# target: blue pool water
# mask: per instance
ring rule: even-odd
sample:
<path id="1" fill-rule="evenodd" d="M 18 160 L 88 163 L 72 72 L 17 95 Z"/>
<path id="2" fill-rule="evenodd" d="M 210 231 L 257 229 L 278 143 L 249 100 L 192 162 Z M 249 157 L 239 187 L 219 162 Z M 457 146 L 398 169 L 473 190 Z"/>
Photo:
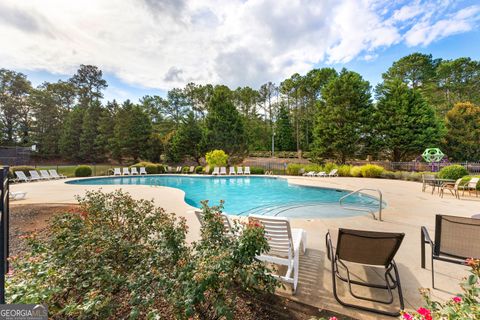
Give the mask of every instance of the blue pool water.
<path id="1" fill-rule="evenodd" d="M 218 204 L 220 200 L 224 200 L 224 211 L 229 214 L 236 215 L 261 214 L 274 216 L 311 218 L 312 217 L 340 217 L 353 216 L 367 213 L 345 209 L 339 205 L 339 199 L 350 191 L 323 188 L 300 186 L 289 184 L 286 179 L 271 177 L 242 176 L 234 177 L 211 177 L 176 175 L 157 175 L 155 176 L 139 176 L 94 178 L 69 181 L 65 183 L 81 185 L 135 185 L 166 186 L 180 189 L 185 192 L 185 201 L 195 207 L 200 207 L 201 200 L 209 200 L 210 205 Z M 368 209 L 374 212 L 378 211 L 379 203 L 377 198 L 363 194 L 356 194 L 346 199 L 345 206 Z"/>

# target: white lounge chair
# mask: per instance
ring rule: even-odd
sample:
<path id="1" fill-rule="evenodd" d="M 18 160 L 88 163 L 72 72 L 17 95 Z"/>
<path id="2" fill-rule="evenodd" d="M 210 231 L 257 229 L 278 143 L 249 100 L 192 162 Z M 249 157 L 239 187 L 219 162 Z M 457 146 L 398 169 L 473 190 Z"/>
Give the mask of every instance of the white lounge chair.
<path id="1" fill-rule="evenodd" d="M 40 175 L 42 179 L 55 179 L 52 176 L 51 177 L 47 170 L 40 170 Z"/>
<path id="2" fill-rule="evenodd" d="M 338 169 L 333 169 L 333 171 L 332 169 L 328 175 L 328 177 L 338 177 Z"/>
<path id="3" fill-rule="evenodd" d="M 243 175 L 243 168 L 240 166 L 241 167 L 237 167 L 237 175 Z"/>
<path id="4" fill-rule="evenodd" d="M 122 175 L 130 175 L 130 172 L 128 167 L 124 167 L 123 169 L 122 167 Z"/>
<path id="5" fill-rule="evenodd" d="M 31 177 L 29 178 L 32 180 L 44 180 L 44 178 L 40 177 L 40 176 L 36 170 L 30 170 L 29 173 Z"/>
<path id="6" fill-rule="evenodd" d="M 146 175 L 147 174 L 146 169 L 145 167 L 141 167 L 139 168 L 140 172 L 139 171 L 140 175 Z"/>
<path id="7" fill-rule="evenodd" d="M 298 282 L 299 266 L 299 255 L 305 253 L 306 247 L 306 231 L 302 229 L 291 229 L 289 219 L 285 218 L 250 215 L 249 221 L 254 222 L 258 222 L 263 225 L 265 232 L 265 237 L 267 240 L 270 248 L 269 252 L 257 257 L 259 260 L 280 265 L 287 266 L 287 270 L 284 276 L 277 276 L 281 281 L 292 284 L 293 290 L 293 294 L 295 294 Z"/>
<path id="8" fill-rule="evenodd" d="M 219 173 L 219 167 L 214 167 L 214 169 L 212 173 L 212 175 L 219 175 L 220 171 Z"/>
<path id="9" fill-rule="evenodd" d="M 113 175 L 116 176 L 122 175 L 121 168 L 114 168 L 114 172 Z"/>
<path id="10" fill-rule="evenodd" d="M 250 175 L 250 167 L 246 166 L 244 170 L 244 174 L 247 175 L 247 174 Z"/>
<path id="11" fill-rule="evenodd" d="M 221 167 L 220 170 L 220 175 L 226 175 L 227 174 L 226 169 L 226 167 Z"/>
<path id="12" fill-rule="evenodd" d="M 326 177 L 327 176 L 326 172 L 322 171 L 323 172 L 319 172 L 315 174 L 315 176 L 320 177 Z"/>
<path id="13" fill-rule="evenodd" d="M 204 169 L 204 173 L 207 174 L 211 173 L 210 172 L 210 167 L 207 165 Z"/>
<path id="14" fill-rule="evenodd" d="M 182 171 L 182 167 L 181 166 L 177 166 L 176 171 L 176 173 L 181 173 Z"/>
<path id="15" fill-rule="evenodd" d="M 225 233 L 231 233 L 232 231 L 232 225 L 228 216 L 222 213 L 221 215 L 223 222 L 224 227 L 225 229 Z M 189 211 L 189 213 L 194 213 L 202 226 L 203 226 L 203 211 L 201 210 L 192 210 L 194 211 Z"/>
<path id="16" fill-rule="evenodd" d="M 236 175 L 235 169 L 232 165 L 232 167 L 229 167 L 229 175 Z"/>
<path id="17" fill-rule="evenodd" d="M 137 168 L 136 167 L 132 167 L 130 170 L 132 175 L 138 175 L 139 174 Z"/>
<path id="18" fill-rule="evenodd" d="M 55 179 L 61 179 L 66 178 L 66 176 L 62 174 L 58 174 L 57 170 L 53 169 L 50 169 L 49 172 L 50 176 Z"/>
<path id="19" fill-rule="evenodd" d="M 310 171 L 308 172 L 303 174 L 303 176 L 315 176 L 316 172 L 315 174 L 315 171 Z"/>
<path id="20" fill-rule="evenodd" d="M 25 198 L 27 193 L 27 192 L 20 191 L 16 192 L 11 192 L 10 190 L 9 195 L 10 200 L 21 200 Z"/>
<path id="21" fill-rule="evenodd" d="M 464 195 L 466 189 L 469 193 L 469 197 L 470 195 L 473 190 L 478 198 L 478 192 L 476 188 L 480 178 L 473 177 L 475 178 L 471 178 L 467 184 L 461 189 L 463 189 L 462 196 Z"/>
<path id="22" fill-rule="evenodd" d="M 23 171 L 15 171 L 15 175 L 17 176 L 17 180 L 20 181 L 28 182 L 32 180 L 31 179 L 27 177 Z"/>
<path id="23" fill-rule="evenodd" d="M 189 174 L 191 174 L 195 173 L 195 166 L 190 166 L 189 170 Z"/>

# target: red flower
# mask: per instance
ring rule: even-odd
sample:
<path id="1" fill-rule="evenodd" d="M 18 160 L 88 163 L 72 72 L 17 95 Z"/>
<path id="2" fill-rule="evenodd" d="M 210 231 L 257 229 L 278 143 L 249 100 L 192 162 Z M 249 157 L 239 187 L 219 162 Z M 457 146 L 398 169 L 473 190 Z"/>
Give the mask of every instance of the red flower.
<path id="1" fill-rule="evenodd" d="M 330 317 L 329 320 L 338 320 L 337 317 L 333 316 L 334 317 Z"/>
<path id="2" fill-rule="evenodd" d="M 462 302 L 462 298 L 457 296 L 456 296 L 452 298 L 453 302 L 456 303 L 460 303 Z"/>
<path id="3" fill-rule="evenodd" d="M 404 313 L 403 316 L 404 319 L 407 320 L 413 320 L 412 314 L 411 316 L 409 313 Z"/>
<path id="4" fill-rule="evenodd" d="M 421 315 L 422 315 L 424 320 L 433 320 L 432 316 L 431 315 L 431 311 L 428 309 L 424 308 L 420 308 L 416 311 Z"/>

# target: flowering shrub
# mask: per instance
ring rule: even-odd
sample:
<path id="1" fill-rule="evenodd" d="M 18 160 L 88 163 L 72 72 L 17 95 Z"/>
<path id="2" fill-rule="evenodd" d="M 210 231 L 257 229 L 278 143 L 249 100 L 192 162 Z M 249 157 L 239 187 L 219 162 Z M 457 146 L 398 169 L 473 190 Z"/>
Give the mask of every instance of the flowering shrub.
<path id="1" fill-rule="evenodd" d="M 460 285 L 462 292 L 444 303 L 431 300 L 429 289 L 422 289 L 421 293 L 424 298 L 426 303 L 425 307 L 419 308 L 416 312 L 412 313 L 404 312 L 402 316 L 406 320 L 422 320 L 445 319 L 480 319 L 480 289 L 479 285 L 480 271 L 480 259 L 469 259 L 465 262 L 471 267 L 471 273 Z"/>
<path id="2" fill-rule="evenodd" d="M 207 152 L 205 157 L 206 159 L 207 164 L 211 167 L 220 166 L 227 166 L 228 156 L 223 150 L 212 150 L 214 151 Z"/>
<path id="3" fill-rule="evenodd" d="M 239 226 L 235 227 L 238 236 L 233 237 L 225 232 L 220 214 L 221 207 L 209 207 L 204 203 L 205 222 L 201 229 L 202 238 L 190 247 L 185 241 L 187 230 L 185 220 L 154 206 L 152 201 L 136 200 L 121 191 L 107 193 L 97 192 L 87 192 L 85 197 L 79 199 L 80 209 L 55 218 L 50 229 L 51 235 L 48 239 L 40 241 L 34 237 L 27 239 L 31 248 L 25 256 L 11 258 L 12 273 L 7 278 L 7 303 L 47 303 L 52 318 L 99 319 L 111 318 L 186 319 L 191 317 L 207 319 L 229 318 L 234 312 L 235 292 L 273 291 L 277 283 L 263 263 L 256 260 L 254 256 L 269 249 L 261 227 L 248 224 L 242 231 Z"/>

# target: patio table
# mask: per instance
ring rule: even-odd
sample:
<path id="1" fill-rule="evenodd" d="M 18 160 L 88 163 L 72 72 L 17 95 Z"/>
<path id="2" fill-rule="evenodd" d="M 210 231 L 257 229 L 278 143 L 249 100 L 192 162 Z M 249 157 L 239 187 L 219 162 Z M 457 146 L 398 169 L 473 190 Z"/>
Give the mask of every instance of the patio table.
<path id="1" fill-rule="evenodd" d="M 434 193 L 435 189 L 436 187 L 438 191 L 442 185 L 447 184 L 455 184 L 456 180 L 450 179 L 425 179 L 425 183 L 431 185 L 432 185 L 432 194 Z"/>

